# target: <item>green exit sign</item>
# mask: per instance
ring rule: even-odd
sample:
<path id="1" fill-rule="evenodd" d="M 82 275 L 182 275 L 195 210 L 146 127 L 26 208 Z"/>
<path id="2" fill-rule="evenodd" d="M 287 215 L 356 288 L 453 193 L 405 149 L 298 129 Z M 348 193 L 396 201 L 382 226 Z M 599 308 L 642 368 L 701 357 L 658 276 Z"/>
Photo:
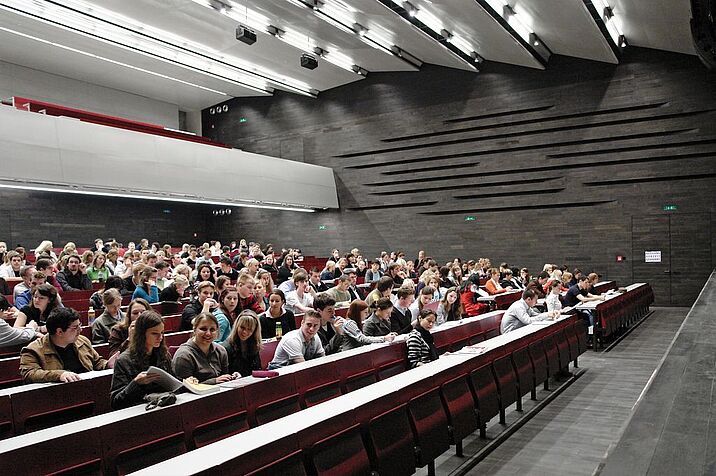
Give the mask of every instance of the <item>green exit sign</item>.
<path id="1" fill-rule="evenodd" d="M 248 122 L 246 118 L 245 117 L 241 117 L 239 120 L 240 123 L 244 123 Z"/>
<path id="2" fill-rule="evenodd" d="M 327 226 L 325 225 L 319 225 L 318 229 L 321 230 L 327 230 Z"/>
<path id="3" fill-rule="evenodd" d="M 662 206 L 663 211 L 677 211 L 678 207 L 677 205 L 669 204 Z"/>
<path id="4" fill-rule="evenodd" d="M 464 221 L 468 222 L 469 221 L 476 221 L 476 217 L 474 216 L 465 216 L 464 219 Z"/>

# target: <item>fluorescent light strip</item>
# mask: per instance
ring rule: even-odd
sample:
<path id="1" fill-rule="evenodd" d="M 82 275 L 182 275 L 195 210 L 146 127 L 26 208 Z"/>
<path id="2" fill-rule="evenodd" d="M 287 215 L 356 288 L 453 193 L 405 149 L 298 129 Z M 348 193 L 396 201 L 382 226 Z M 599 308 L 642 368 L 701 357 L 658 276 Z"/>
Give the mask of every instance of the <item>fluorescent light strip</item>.
<path id="1" fill-rule="evenodd" d="M 110 192 L 97 192 L 85 190 L 59 189 L 48 187 L 29 185 L 13 185 L 0 182 L 0 188 L 4 188 L 26 190 L 65 193 L 84 195 L 113 197 L 175 202 L 199 204 L 238 207 L 257 208 L 288 211 L 305 212 L 310 213 L 316 211 L 311 208 L 301 208 L 289 206 L 286 207 L 236 202 L 227 202 L 215 200 L 194 199 L 184 198 L 155 196 L 149 195 L 131 195 L 131 192 L 118 193 Z"/>
<path id="2" fill-rule="evenodd" d="M 97 24 L 90 28 L 81 26 L 87 20 L 81 13 L 75 13 L 73 17 L 66 14 L 71 10 L 57 10 L 62 7 L 47 8 L 25 9 L 21 7 L 16 10 L 0 4 L 0 9 L 6 10 L 77 34 L 139 54 L 185 69 L 265 94 L 271 94 L 265 82 L 256 86 L 256 79 L 246 77 L 223 66 L 222 74 L 237 76 L 236 80 L 205 69 L 219 69 L 220 64 L 204 58 L 202 65 L 196 66 L 196 58 L 187 52 L 177 49 L 171 49 L 168 45 L 158 42 L 151 43 L 142 37 L 132 37 L 124 30 L 108 25 L 101 33 L 107 37 L 97 36 L 92 30 L 96 30 Z M 140 48 L 152 49 L 155 51 L 146 51 Z M 10 0 L 4 3 L 18 3 Z"/>
<path id="3" fill-rule="evenodd" d="M 612 7 L 603 0 L 591 0 L 599 16 L 605 24 L 613 42 L 619 46 L 619 37 L 623 34 L 619 25 L 617 25 L 617 21 Z M 604 11 L 608 8 L 612 9 L 612 17 L 610 18 L 605 16 Z"/>
<path id="4" fill-rule="evenodd" d="M 229 96 L 228 93 L 220 91 L 186 81 L 149 70 L 124 63 L 84 51 L 64 45 L 39 38 L 20 32 L 3 27 L 0 27 L 0 31 L 3 31 L 59 48 L 93 58 L 138 71 L 158 77 L 180 83 L 224 96 Z"/>
<path id="5" fill-rule="evenodd" d="M 103 20 L 101 32 L 98 33 L 98 22 L 80 13 L 50 4 L 41 5 L 34 3 L 35 10 L 29 13 L 42 17 L 51 15 L 47 21 L 54 25 L 53 20 L 60 18 L 76 27 L 79 23 L 85 25 L 82 29 L 91 31 L 92 39 L 108 42 L 116 46 L 115 41 L 128 44 L 140 49 L 139 53 L 177 65 L 222 81 L 227 81 L 266 94 L 272 93 L 263 75 L 269 76 L 269 81 L 273 86 L 307 96 L 314 96 L 311 87 L 304 82 L 285 77 L 272 71 L 260 68 L 253 64 L 234 57 L 227 57 L 221 52 L 203 45 L 105 9 L 99 8 L 79 0 L 67 0 L 62 4 Z M 28 4 L 15 0 L 3 0 L 7 4 L 15 4 L 19 10 L 27 11 Z M 114 35 L 120 39 L 104 38 L 109 33 Z M 270 77 L 277 78 L 282 82 L 272 81 Z M 71 28 L 66 28 L 75 33 L 79 33 Z M 110 22 L 121 26 L 115 26 L 105 22 Z M 242 68 L 247 72 L 233 68 Z M 187 64 L 175 63 L 181 61 Z M 190 48 L 195 51 L 186 51 Z"/>

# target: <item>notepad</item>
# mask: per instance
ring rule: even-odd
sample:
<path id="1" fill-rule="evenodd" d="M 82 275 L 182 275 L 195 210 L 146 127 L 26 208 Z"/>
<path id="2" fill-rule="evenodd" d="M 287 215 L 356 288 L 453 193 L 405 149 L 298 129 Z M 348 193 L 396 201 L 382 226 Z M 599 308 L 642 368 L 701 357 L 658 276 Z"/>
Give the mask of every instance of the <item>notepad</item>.
<path id="1" fill-rule="evenodd" d="M 183 387 L 193 393 L 201 395 L 219 391 L 219 386 L 215 385 L 201 384 L 192 383 L 186 380 L 181 381 L 176 378 L 162 369 L 154 366 L 150 366 L 146 373 L 149 375 L 159 374 L 158 384 L 166 390 L 173 392 Z"/>

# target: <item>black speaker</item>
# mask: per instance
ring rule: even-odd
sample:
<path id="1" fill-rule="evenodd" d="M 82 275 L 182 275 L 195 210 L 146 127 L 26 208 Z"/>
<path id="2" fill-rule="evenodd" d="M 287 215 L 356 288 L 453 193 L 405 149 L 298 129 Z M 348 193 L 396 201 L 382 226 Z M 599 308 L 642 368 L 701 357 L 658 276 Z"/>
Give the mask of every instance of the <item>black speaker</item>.
<path id="1" fill-rule="evenodd" d="M 698 56 L 707 68 L 716 72 L 716 0 L 691 0 L 692 18 L 690 22 L 691 30 L 695 48 Z"/>
<path id="2" fill-rule="evenodd" d="M 318 67 L 318 62 L 316 58 L 312 55 L 305 53 L 301 55 L 300 61 L 300 65 L 305 68 L 312 70 Z"/>
<path id="3" fill-rule="evenodd" d="M 252 30 L 246 27 L 239 25 L 236 30 L 236 39 L 248 45 L 251 45 L 255 43 L 257 39 L 256 33 Z"/>

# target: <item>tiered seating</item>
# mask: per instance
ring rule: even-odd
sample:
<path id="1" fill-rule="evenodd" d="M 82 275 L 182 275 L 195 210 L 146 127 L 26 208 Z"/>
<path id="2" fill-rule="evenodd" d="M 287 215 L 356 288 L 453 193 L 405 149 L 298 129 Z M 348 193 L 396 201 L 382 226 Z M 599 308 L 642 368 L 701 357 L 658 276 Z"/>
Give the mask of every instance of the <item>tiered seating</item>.
<path id="1" fill-rule="evenodd" d="M 484 343 L 488 349 L 482 355 L 455 353 L 429 364 L 275 421 L 140 471 L 137 475 L 164 474 L 206 474 L 219 472 L 233 474 L 277 474 L 281 471 L 288 471 L 292 474 L 351 474 L 375 471 L 379 474 L 412 474 L 416 467 L 431 466 L 436 458 L 458 439 L 467 435 L 490 419 L 495 407 L 489 401 L 506 402 L 512 397 L 517 401 L 531 388 L 533 382 L 523 389 L 514 367 L 507 365 L 516 354 L 519 361 L 525 348 L 548 337 L 558 340 L 567 340 L 564 330 L 575 326 L 576 318 L 571 317 L 547 325 L 529 326 Z M 500 368 L 502 387 L 496 385 L 495 368 Z M 452 424 L 462 416 L 459 430 Z"/>

